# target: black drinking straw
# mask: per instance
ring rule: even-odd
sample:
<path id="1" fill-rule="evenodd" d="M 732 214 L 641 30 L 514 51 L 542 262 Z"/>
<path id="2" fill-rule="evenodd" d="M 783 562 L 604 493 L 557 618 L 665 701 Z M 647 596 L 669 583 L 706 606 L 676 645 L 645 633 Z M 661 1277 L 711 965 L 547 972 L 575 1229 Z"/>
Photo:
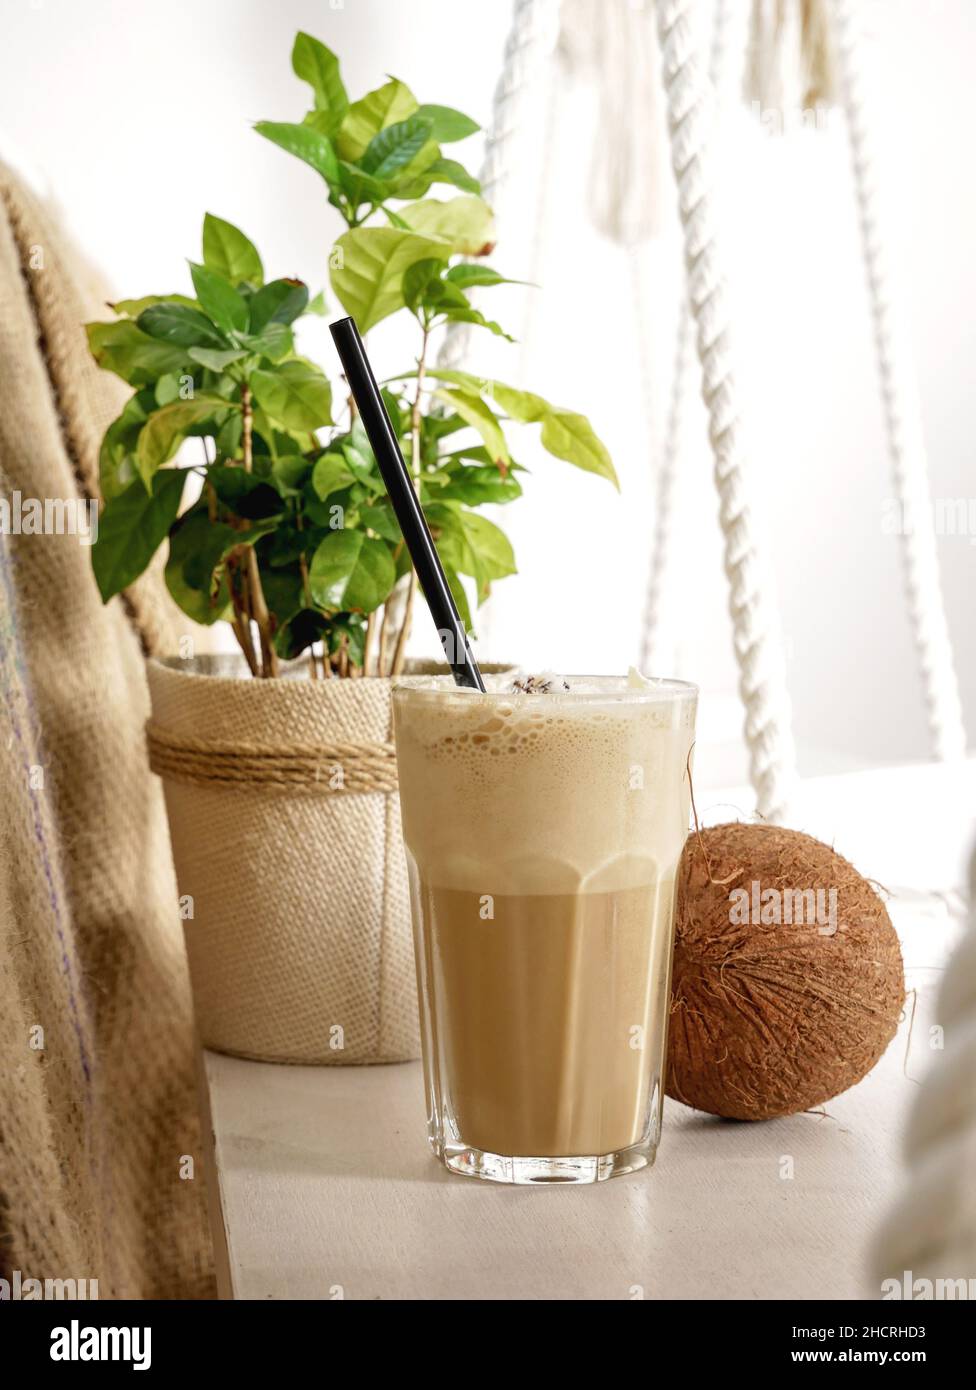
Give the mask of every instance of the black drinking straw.
<path id="1" fill-rule="evenodd" d="M 352 316 L 330 323 L 330 330 L 352 394 L 358 409 L 443 648 L 457 685 L 485 691 L 484 679 L 469 647 L 466 633 L 437 552 L 357 327 Z"/>

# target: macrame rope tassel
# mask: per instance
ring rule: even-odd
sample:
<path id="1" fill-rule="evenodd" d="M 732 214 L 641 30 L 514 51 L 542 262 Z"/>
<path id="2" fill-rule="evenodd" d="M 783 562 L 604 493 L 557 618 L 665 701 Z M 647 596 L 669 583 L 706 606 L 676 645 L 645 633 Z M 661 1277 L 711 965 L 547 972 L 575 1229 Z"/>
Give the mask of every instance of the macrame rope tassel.
<path id="1" fill-rule="evenodd" d="M 684 412 L 692 354 L 692 323 L 687 301 L 683 298 L 679 308 L 670 397 L 660 462 L 655 475 L 654 530 L 642 628 L 639 667 L 645 674 L 670 672 L 674 658 L 674 644 L 666 638 L 663 628 L 670 608 L 673 579 L 677 502 L 677 472 L 685 416 Z M 733 0 L 716 0 L 709 70 L 710 79 L 720 106 L 728 52 Z"/>
<path id="2" fill-rule="evenodd" d="M 509 172 L 513 167 L 519 141 L 523 136 L 521 117 L 527 96 L 540 79 L 540 74 L 552 51 L 558 30 L 559 0 L 516 0 L 512 26 L 506 44 L 502 71 L 495 88 L 492 117 L 486 138 L 484 157 L 480 174 L 483 198 L 498 211 Z M 441 367 L 455 369 L 463 365 L 467 357 L 470 340 L 470 326 L 453 322 L 446 330 L 437 359 Z"/>
<path id="3" fill-rule="evenodd" d="M 646 0 L 562 0 L 558 50 L 559 66 L 567 76 L 594 84 L 599 104 L 590 154 L 588 186 L 588 214 L 597 231 L 624 248 L 649 240 L 657 232 L 659 217 L 659 59 L 651 4 Z"/>
<path id="4" fill-rule="evenodd" d="M 834 0 L 836 57 L 849 136 L 881 388 L 884 419 L 902 525 L 902 550 L 908 608 L 922 674 L 929 729 L 936 759 L 951 760 L 964 755 L 966 744 L 961 703 L 944 606 L 931 511 L 927 461 L 916 382 L 906 330 L 896 311 L 892 272 L 885 252 L 875 160 L 858 51 L 856 25 L 850 0 Z"/>
<path id="5" fill-rule="evenodd" d="M 779 822 L 786 816 L 795 770 L 789 703 L 772 606 L 763 589 L 768 572 L 761 562 L 749 512 L 746 453 L 732 364 L 733 357 L 725 278 L 721 269 L 713 191 L 714 183 L 710 145 L 713 129 L 708 81 L 697 65 L 689 16 L 694 0 L 658 0 L 656 11 L 665 86 L 673 168 L 677 182 L 691 307 L 697 331 L 697 347 L 702 369 L 702 393 L 708 415 L 730 596 L 729 600 L 752 780 L 761 816 Z"/>
<path id="6" fill-rule="evenodd" d="M 753 0 L 747 61 L 744 79 L 744 94 L 747 101 L 757 102 L 763 110 L 779 113 L 783 119 L 770 128 L 782 131 L 786 125 L 785 115 L 790 110 L 806 113 L 835 104 L 837 100 L 837 83 L 830 29 L 829 0 Z"/>

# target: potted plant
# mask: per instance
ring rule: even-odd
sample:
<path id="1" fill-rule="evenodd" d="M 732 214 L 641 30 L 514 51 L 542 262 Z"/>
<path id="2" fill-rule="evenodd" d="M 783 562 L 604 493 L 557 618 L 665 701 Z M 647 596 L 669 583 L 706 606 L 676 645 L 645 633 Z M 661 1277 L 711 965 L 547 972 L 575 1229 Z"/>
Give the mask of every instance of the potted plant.
<path id="1" fill-rule="evenodd" d="M 240 1054 L 296 1061 L 383 1061 L 417 1055 L 412 953 L 390 727 L 390 683 L 402 671 L 414 602 L 414 575 L 364 430 L 349 402 L 338 408 L 328 376 L 296 346 L 296 324 L 326 306 L 300 279 L 268 277 L 253 242 L 229 222 L 206 214 L 201 261 L 190 265 L 193 295 L 157 295 L 114 303 L 115 321 L 87 325 L 97 363 L 131 384 L 134 393 L 104 436 L 99 459 L 104 505 L 91 558 L 104 601 L 124 590 L 166 544 L 165 582 L 178 605 L 197 624 L 229 623 L 242 655 L 242 678 L 216 660 L 150 662 L 150 760 L 164 778 L 198 1018 L 203 1043 Z M 495 243 L 492 214 L 471 174 L 442 148 L 477 131 L 475 122 L 451 108 L 422 104 L 396 79 L 350 103 L 335 54 L 314 38 L 299 33 L 292 54 L 293 71 L 311 86 L 313 104 L 301 123 L 259 122 L 257 132 L 312 167 L 345 227 L 329 254 L 331 291 L 364 333 L 396 313 L 416 320 L 418 351 L 413 368 L 387 384 L 384 395 L 465 624 L 496 581 L 516 572 L 512 546 L 482 506 L 512 503 L 523 491 L 509 425 L 537 425 L 549 454 L 616 482 L 610 457 L 584 417 L 522 390 L 434 366 L 431 350 L 438 332 L 454 322 L 508 336 L 470 301 L 469 292 L 506 282 L 484 259 Z M 442 184 L 454 190 L 445 201 L 427 194 Z"/>

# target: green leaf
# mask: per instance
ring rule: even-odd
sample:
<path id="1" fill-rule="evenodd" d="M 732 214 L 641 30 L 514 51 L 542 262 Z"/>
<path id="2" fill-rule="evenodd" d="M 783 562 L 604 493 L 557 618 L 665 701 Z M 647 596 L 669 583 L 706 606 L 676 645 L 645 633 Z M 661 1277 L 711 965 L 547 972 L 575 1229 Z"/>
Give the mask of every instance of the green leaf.
<path id="1" fill-rule="evenodd" d="M 300 454 L 279 456 L 272 464 L 271 477 L 282 496 L 299 496 L 312 471 L 312 464 Z"/>
<path id="2" fill-rule="evenodd" d="M 299 568 L 288 569 L 284 568 L 273 569 L 261 568 L 262 586 L 267 606 L 273 617 L 275 630 L 279 630 L 301 609 L 304 600 L 302 579 Z"/>
<path id="3" fill-rule="evenodd" d="M 405 271 L 416 262 L 428 258 L 446 259 L 451 252 L 448 245 L 397 228 L 355 228 L 341 236 L 335 244 L 332 256 L 333 264 L 330 274 L 332 287 L 347 313 L 354 317 L 362 334 L 403 306 L 402 282 Z"/>
<path id="4" fill-rule="evenodd" d="M 271 517 L 283 515 L 284 507 L 282 496 L 274 486 L 252 472 L 247 472 L 241 466 L 230 464 L 215 464 L 208 468 L 207 477 L 221 504 L 237 516 L 247 520 L 265 520 Z"/>
<path id="5" fill-rule="evenodd" d="M 266 542 L 260 549 L 260 563 L 266 567 L 284 568 L 299 560 L 300 556 L 317 545 L 320 535 L 311 529 L 299 529 L 287 520 L 279 523 Z"/>
<path id="6" fill-rule="evenodd" d="M 433 441 L 438 441 L 451 434 L 466 427 L 467 422 L 454 413 L 431 413 L 421 417 L 421 425 L 423 434 Z M 486 451 L 482 450 L 485 455 L 485 461 L 490 461 Z M 472 450 L 483 446 L 471 446 Z"/>
<path id="7" fill-rule="evenodd" d="M 502 337 L 509 342 L 517 341 L 504 330 L 496 321 L 487 319 L 480 311 L 468 305 L 468 307 L 449 308 L 444 315 L 447 322 L 463 322 L 484 328 L 496 336 Z"/>
<path id="8" fill-rule="evenodd" d="M 186 296 L 175 294 L 168 295 L 149 295 L 136 299 L 128 299 L 112 302 L 108 305 L 118 314 L 133 318 L 137 318 L 144 309 L 164 303 L 178 303 L 190 308 L 198 308 L 196 301 Z"/>
<path id="9" fill-rule="evenodd" d="M 479 604 L 488 596 L 492 580 L 515 573 L 515 563 L 511 545 L 501 530 L 479 514 L 465 510 L 452 503 L 431 504 L 425 510 L 436 537 L 437 548 L 447 566 L 475 578 Z"/>
<path id="10" fill-rule="evenodd" d="M 471 301 L 464 292 L 447 279 L 443 279 L 436 285 L 431 285 L 427 298 L 431 305 L 431 309 L 443 310 L 470 309 Z"/>
<path id="11" fill-rule="evenodd" d="M 479 395 L 461 390 L 441 388 L 434 391 L 433 395 L 453 408 L 481 437 L 493 462 L 510 463 L 510 455 L 503 431 L 495 415 Z"/>
<path id="12" fill-rule="evenodd" d="M 197 505 L 176 521 L 170 532 L 169 553 L 164 574 L 167 589 L 182 611 L 199 624 L 209 625 L 226 616 L 230 600 L 224 575 L 216 592 L 193 587 L 187 582 L 184 571 L 188 562 L 204 550 L 213 527 L 205 503 Z"/>
<path id="13" fill-rule="evenodd" d="M 413 230 L 423 235 L 441 238 L 449 243 L 452 253 L 471 255 L 487 254 L 495 242 L 494 218 L 490 208 L 480 197 L 468 195 L 444 201 L 433 199 L 421 201 L 408 208 L 401 210 L 401 214 Z"/>
<path id="14" fill-rule="evenodd" d="M 296 36 L 292 52 L 292 68 L 297 76 L 311 85 L 316 109 L 329 113 L 337 127 L 349 105 L 348 97 L 340 75 L 339 61 L 336 55 L 315 37 L 300 31 Z"/>
<path id="15" fill-rule="evenodd" d="M 138 387 L 153 383 L 162 375 L 183 369 L 186 363 L 185 353 L 180 348 L 154 339 L 146 334 L 132 320 L 122 320 L 112 323 L 93 323 L 86 325 L 89 347 L 95 360 L 101 368 L 113 372 L 131 385 Z"/>
<path id="16" fill-rule="evenodd" d="M 374 457 L 370 448 L 357 447 L 355 443 L 346 438 L 341 444 L 342 455 L 350 471 L 357 482 L 370 489 L 376 491 L 379 484 Z"/>
<path id="17" fill-rule="evenodd" d="M 119 416 L 108 427 L 101 443 L 99 457 L 100 490 L 105 500 L 110 500 L 124 490 L 136 477 L 134 454 L 140 432 L 155 404 L 151 386 L 135 394 L 129 399 Z"/>
<path id="18" fill-rule="evenodd" d="M 444 565 L 445 576 L 467 633 L 472 633 L 473 625 L 467 593 L 457 572 L 447 564 Z"/>
<path id="19" fill-rule="evenodd" d="M 92 565 L 103 603 L 127 587 L 146 569 L 177 515 L 183 491 L 185 471 L 173 469 L 160 472 L 152 481 L 152 489 L 148 492 L 141 479 L 137 479 L 108 503 L 100 515 L 97 539 L 92 549 Z"/>
<path id="20" fill-rule="evenodd" d="M 226 562 L 231 553 L 242 547 L 253 546 L 266 535 L 275 530 L 279 523 L 277 518 L 254 523 L 246 530 L 240 530 L 224 522 L 210 522 L 207 532 L 201 536 L 199 545 L 188 553 L 183 566 L 183 578 L 190 587 L 208 593 L 213 593 L 226 566 Z"/>
<path id="21" fill-rule="evenodd" d="M 183 383 L 180 376 L 174 373 L 160 377 L 156 384 L 154 393 L 155 405 L 160 407 L 182 398 L 181 393 L 181 387 Z"/>
<path id="22" fill-rule="evenodd" d="M 310 646 L 319 641 L 329 626 L 328 619 L 315 609 L 302 608 L 280 629 L 275 638 L 275 646 L 279 655 L 287 660 L 295 659 Z"/>
<path id="23" fill-rule="evenodd" d="M 430 367 L 429 373 L 432 377 L 459 385 L 469 393 L 476 391 L 491 398 L 513 419 L 523 423 L 542 423 L 540 442 L 549 453 L 581 469 L 606 478 L 619 490 L 619 481 L 608 453 L 585 416 L 552 404 L 537 394 L 520 390 L 489 379 L 481 380 L 467 373 Z"/>
<path id="24" fill-rule="evenodd" d="M 424 308 L 444 313 L 454 309 L 470 309 L 471 305 L 464 292 L 441 277 L 441 272 L 444 268 L 444 261 L 431 260 L 412 265 L 403 278 L 403 295 L 407 308 L 416 313 L 422 303 Z"/>
<path id="25" fill-rule="evenodd" d="M 399 545 L 403 540 L 401 531 L 391 505 L 387 500 L 373 505 L 362 506 L 359 511 L 359 516 L 361 524 L 371 529 L 384 539 Z"/>
<path id="26" fill-rule="evenodd" d="M 280 123 L 263 121 L 257 123 L 254 128 L 260 134 L 291 154 L 307 163 L 325 179 L 330 186 L 338 186 L 340 182 L 340 171 L 335 149 L 328 136 L 304 124 Z"/>
<path id="27" fill-rule="evenodd" d="M 340 159 L 339 164 L 341 188 L 351 205 L 355 208 L 366 202 L 380 203 L 392 193 L 389 185 L 367 173 L 356 165 Z"/>
<path id="28" fill-rule="evenodd" d="M 440 144 L 456 142 L 462 140 L 475 133 L 481 128 L 474 120 L 454 108 L 433 104 L 423 104 L 418 109 L 417 114 L 431 121 L 433 138 Z"/>
<path id="29" fill-rule="evenodd" d="M 437 496 L 444 500 L 456 500 L 472 507 L 487 504 L 504 504 L 522 496 L 522 487 L 515 475 L 494 465 L 480 466 L 472 464 L 457 466 L 442 473 L 443 483 L 437 490 Z"/>
<path id="30" fill-rule="evenodd" d="M 223 349 L 228 346 L 227 341 L 207 316 L 196 309 L 180 304 L 162 303 L 145 309 L 139 316 L 137 322 L 138 327 L 151 337 L 186 348 L 197 346 Z"/>
<path id="31" fill-rule="evenodd" d="M 540 439 L 543 446 L 549 453 L 574 465 L 579 468 L 606 478 L 619 490 L 619 482 L 608 452 L 593 430 L 586 416 L 559 408 L 554 410 L 543 419 Z"/>
<path id="32" fill-rule="evenodd" d="M 375 488 L 379 482 L 378 467 L 362 419 L 357 415 L 354 419 L 346 436 L 341 442 L 340 447 L 351 471 L 358 480 L 367 486 Z"/>
<path id="33" fill-rule="evenodd" d="M 432 364 L 427 367 L 427 376 L 458 386 L 471 393 L 479 394 L 497 384 L 491 379 L 480 377 L 474 374 L 460 370 L 440 368 Z M 396 381 L 412 379 L 416 377 L 416 370 L 403 373 L 390 379 Z"/>
<path id="34" fill-rule="evenodd" d="M 284 278 L 270 282 L 251 297 L 249 308 L 249 334 L 259 333 L 270 321 L 289 325 L 304 312 L 308 304 L 309 296 L 307 286 L 300 280 Z"/>
<path id="35" fill-rule="evenodd" d="M 408 268 L 404 274 L 402 284 L 402 293 L 405 305 L 412 313 L 416 311 L 425 298 L 433 284 L 439 283 L 444 264 L 442 260 L 430 258 L 416 262 Z"/>
<path id="36" fill-rule="evenodd" d="M 447 271 L 445 279 L 465 290 L 478 287 L 492 286 L 504 283 L 513 284 L 526 284 L 527 282 L 509 279 L 486 264 L 463 262 L 452 267 Z"/>
<path id="37" fill-rule="evenodd" d="M 479 580 L 479 592 L 483 598 L 488 590 L 482 591 L 482 586 L 492 579 L 504 577 L 516 573 L 515 559 L 511 544 L 499 527 L 479 513 L 462 509 L 460 515 L 462 525 L 476 560 L 476 576 Z"/>
<path id="38" fill-rule="evenodd" d="M 468 172 L 457 160 L 440 158 L 430 164 L 425 172 L 425 176 L 429 175 L 431 184 L 437 183 L 453 185 L 463 191 L 477 195 L 481 194 L 481 182 Z"/>
<path id="39" fill-rule="evenodd" d="M 389 207 L 385 205 L 382 210 L 387 218 L 391 226 L 399 230 L 410 231 L 409 227 L 402 217 Z"/>
<path id="40" fill-rule="evenodd" d="M 171 458 L 189 427 L 228 409 L 230 404 L 221 397 L 197 396 L 193 399 L 176 401 L 159 409 L 150 415 L 139 436 L 136 452 L 136 466 L 148 490 L 154 473 Z"/>
<path id="41" fill-rule="evenodd" d="M 496 382 L 489 385 L 489 392 L 505 412 L 515 419 L 527 423 L 542 422 L 540 442 L 549 453 L 582 469 L 605 477 L 619 489 L 619 482 L 607 450 L 595 433 L 586 416 L 552 405 L 536 394 L 522 391 Z"/>
<path id="42" fill-rule="evenodd" d="M 244 541 L 249 533 L 241 532 L 224 522 L 212 522 L 199 538 L 199 544 L 187 553 L 183 566 L 183 577 L 189 587 L 209 595 L 214 591 L 218 568 L 222 567 L 226 555 Z"/>
<path id="43" fill-rule="evenodd" d="M 327 536 L 319 545 L 312 559 L 309 574 L 310 588 L 314 601 L 325 609 L 371 612 L 383 602 L 389 594 L 395 581 L 395 564 L 385 543 L 368 537 L 361 531 L 338 530 Z"/>
<path id="44" fill-rule="evenodd" d="M 319 316 L 325 316 L 328 312 L 328 308 L 325 296 L 323 291 L 319 291 L 310 301 L 305 312 Z"/>
<path id="45" fill-rule="evenodd" d="M 207 316 L 225 333 L 246 331 L 248 324 L 248 305 L 243 296 L 221 276 L 209 270 L 205 266 L 190 262 L 191 275 L 198 300 Z"/>
<path id="46" fill-rule="evenodd" d="M 246 281 L 259 287 L 263 282 L 264 274 L 260 255 L 249 239 L 234 225 L 208 212 L 204 219 L 202 245 L 204 265 L 211 271 L 227 280 L 232 286 Z"/>
<path id="47" fill-rule="evenodd" d="M 234 349 L 220 350 L 193 346 L 188 349 L 188 356 L 195 362 L 217 373 L 223 373 L 227 366 L 243 358 L 248 354 L 242 349 Z"/>
<path id="48" fill-rule="evenodd" d="M 381 388 L 381 394 L 395 432 L 399 435 L 403 430 L 409 419 L 410 406 L 399 398 L 392 392 L 386 388 Z"/>
<path id="49" fill-rule="evenodd" d="M 220 454 L 231 458 L 236 457 L 239 449 L 243 432 L 243 425 L 242 412 L 238 410 L 230 413 L 219 428 L 215 438 L 215 443 Z"/>
<path id="50" fill-rule="evenodd" d="M 353 481 L 353 476 L 342 454 L 329 452 L 318 459 L 312 472 L 312 486 L 316 495 L 321 501 L 325 501 L 329 496 L 343 488 Z"/>
<path id="51" fill-rule="evenodd" d="M 294 342 L 291 329 L 285 323 L 269 322 L 257 335 L 241 335 L 241 340 L 250 353 L 266 357 L 276 363 L 294 352 Z"/>
<path id="52" fill-rule="evenodd" d="M 344 115 L 337 138 L 337 149 L 340 157 L 354 163 L 362 156 L 374 136 L 385 127 L 406 119 L 417 111 L 417 102 L 409 88 L 397 79 L 392 79 L 382 87 L 371 92 L 350 106 Z"/>
<path id="53" fill-rule="evenodd" d="M 271 418 L 289 429 L 311 431 L 321 426 L 332 424 L 331 409 L 331 387 L 326 377 L 316 368 L 304 362 L 288 361 L 272 370 L 257 370 L 251 374 L 250 383 L 256 399 Z"/>
<path id="54" fill-rule="evenodd" d="M 440 157 L 439 148 L 432 140 L 430 146 L 417 157 L 396 179 L 393 190 L 395 197 L 406 199 L 422 199 L 433 184 L 450 184 L 472 194 L 481 194 L 481 183 L 457 161 Z"/>
<path id="55" fill-rule="evenodd" d="M 433 176 L 428 177 L 428 170 L 440 161 L 440 148 L 431 137 L 412 159 L 400 169 L 391 182 L 391 196 L 400 199 L 417 199 L 424 195 L 435 180 Z M 392 211 L 385 209 L 389 216 Z"/>
<path id="56" fill-rule="evenodd" d="M 360 161 L 362 169 L 379 180 L 388 180 L 410 163 L 427 143 L 431 134 L 431 122 L 414 116 L 381 129 L 371 140 Z"/>
<path id="57" fill-rule="evenodd" d="M 353 664 L 361 666 L 363 659 L 365 627 L 362 621 L 351 614 L 339 614 L 334 617 L 329 625 L 327 639 L 330 653 L 335 654 L 345 647 Z"/>

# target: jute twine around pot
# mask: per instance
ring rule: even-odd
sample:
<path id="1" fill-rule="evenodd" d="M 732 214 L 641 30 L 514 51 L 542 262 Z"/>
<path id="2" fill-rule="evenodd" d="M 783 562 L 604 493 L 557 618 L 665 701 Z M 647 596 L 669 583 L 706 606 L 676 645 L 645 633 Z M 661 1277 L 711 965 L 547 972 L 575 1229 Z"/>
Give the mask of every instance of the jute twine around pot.
<path id="1" fill-rule="evenodd" d="M 241 1056 L 294 1063 L 343 1064 L 393 1062 L 420 1055 L 409 895 L 400 821 L 389 678 L 313 680 L 305 675 L 266 680 L 238 676 L 236 661 L 214 657 L 148 663 L 153 715 L 146 729 L 150 764 L 163 779 L 181 899 L 198 1026 L 204 1045 Z"/>

